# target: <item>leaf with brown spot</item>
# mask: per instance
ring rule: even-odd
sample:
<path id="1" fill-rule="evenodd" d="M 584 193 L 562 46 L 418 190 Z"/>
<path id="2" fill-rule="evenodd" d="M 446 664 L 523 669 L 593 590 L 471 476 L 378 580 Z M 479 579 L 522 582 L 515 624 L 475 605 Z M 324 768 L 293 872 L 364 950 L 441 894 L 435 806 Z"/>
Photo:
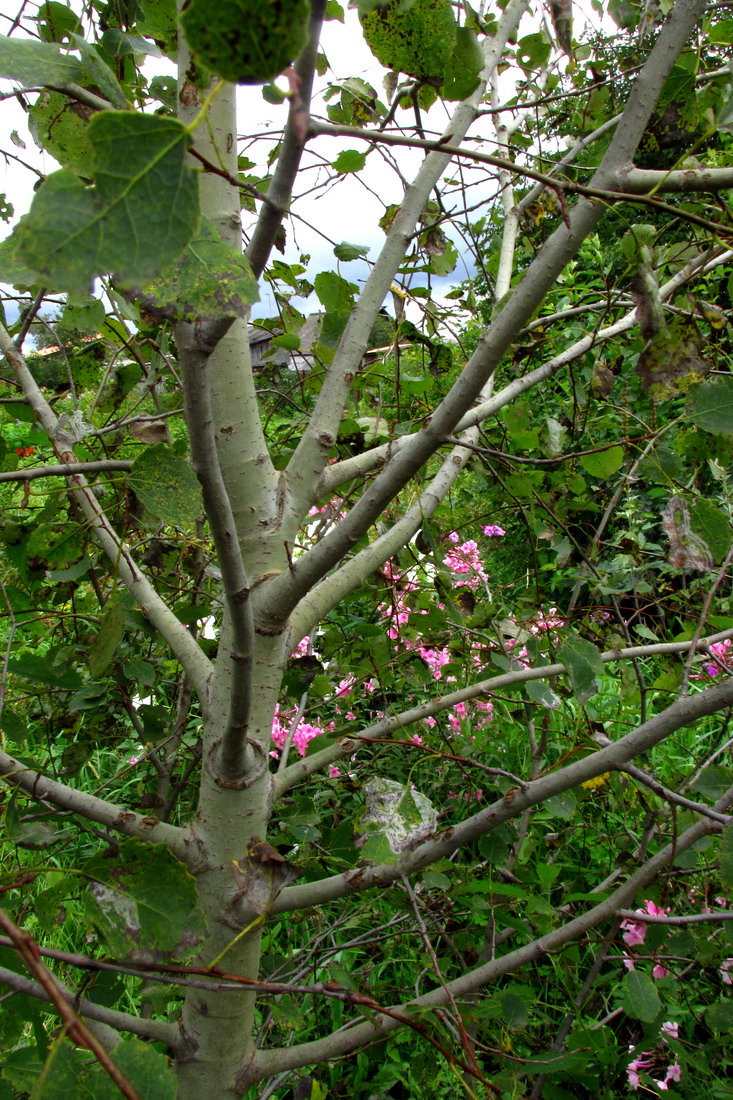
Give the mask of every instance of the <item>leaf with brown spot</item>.
<path id="1" fill-rule="evenodd" d="M 128 423 L 127 427 L 130 434 L 135 438 L 146 444 L 155 444 L 167 441 L 167 429 L 165 421 L 159 420 L 155 421 L 135 420 Z"/>
<path id="2" fill-rule="evenodd" d="M 289 862 L 266 841 L 253 837 L 245 855 L 241 859 L 232 861 L 232 874 L 237 886 L 237 892 L 227 908 L 238 910 L 244 905 L 258 914 L 266 913 L 281 890 L 300 875 L 300 870 Z"/>
<path id="3" fill-rule="evenodd" d="M 642 352 L 637 363 L 636 370 L 640 377 L 644 390 L 656 401 L 665 401 L 676 394 L 685 392 L 694 384 L 707 376 L 711 368 L 710 362 L 700 356 L 698 336 L 693 326 L 684 323 L 679 325 L 670 325 L 668 332 L 652 340 Z"/>

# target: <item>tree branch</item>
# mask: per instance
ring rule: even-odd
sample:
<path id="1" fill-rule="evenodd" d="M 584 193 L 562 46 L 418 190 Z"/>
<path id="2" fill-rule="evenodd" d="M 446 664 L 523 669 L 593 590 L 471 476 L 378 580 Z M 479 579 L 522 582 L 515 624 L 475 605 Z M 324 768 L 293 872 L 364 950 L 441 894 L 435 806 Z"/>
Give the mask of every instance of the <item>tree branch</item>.
<path id="1" fill-rule="evenodd" d="M 118 1031 L 125 1031 L 138 1035 L 144 1039 L 166 1043 L 170 1047 L 176 1047 L 176 1029 L 174 1025 L 161 1021 L 150 1020 L 128 1014 L 82 999 L 78 1004 L 79 1015 L 98 1022 Z M 37 982 L 4 967 L 0 967 L 0 982 L 19 993 L 34 997 L 48 1003 L 48 997 L 43 987 Z"/>
<path id="2" fill-rule="evenodd" d="M 71 474 L 91 474 L 112 471 L 120 471 L 129 472 L 132 468 L 133 462 L 124 460 L 100 460 L 85 462 L 72 462 L 61 465 L 47 466 L 0 472 L 0 482 L 21 481 L 29 481 L 44 477 L 62 476 L 67 477 Z"/>
<path id="3" fill-rule="evenodd" d="M 519 330 L 528 321 L 567 264 L 606 211 L 600 204 L 581 198 L 567 219 L 548 239 L 510 299 L 483 337 L 458 380 L 425 424 L 379 474 L 344 519 L 311 550 L 267 586 L 267 603 L 260 615 L 264 630 L 278 631 L 297 604 L 367 531 L 397 494 L 449 436 L 477 398 Z M 633 156 L 672 66 L 704 10 L 706 0 L 678 0 L 633 88 L 604 158 L 592 178 L 592 186 L 604 191 L 613 181 L 618 170 Z M 337 421 L 332 421 L 337 382 L 325 381 L 310 423 L 289 465 L 289 471 L 296 461 L 310 478 L 317 476 L 335 439 Z M 364 288 L 369 304 L 368 289 L 385 254 L 384 249 Z M 402 212 L 417 217 L 408 193 Z M 365 315 L 359 308 L 351 318 L 357 329 Z M 408 231 L 401 214 L 394 220 L 402 233 Z M 421 169 L 434 157 L 440 155 L 432 152 Z M 344 403 L 338 398 L 338 417 Z M 342 340 L 348 339 L 350 321 Z M 466 103 L 460 109 L 473 110 Z"/>
<path id="4" fill-rule="evenodd" d="M 308 42 L 293 66 L 298 86 L 291 94 L 288 118 L 276 167 L 267 192 L 267 201 L 263 206 L 245 254 L 257 279 L 261 276 L 291 199 L 293 187 L 307 140 L 313 81 L 321 31 L 327 0 L 311 0 L 311 15 Z"/>
<path id="5" fill-rule="evenodd" d="M 707 168 L 693 168 L 671 171 L 641 169 L 629 166 L 619 171 L 619 183 L 623 191 L 635 194 L 647 194 L 652 191 L 681 194 L 707 192 L 713 193 L 733 188 L 733 167 Z"/>
<path id="6" fill-rule="evenodd" d="M 567 672 L 563 665 L 556 663 L 535 668 L 517 669 L 473 684 L 376 722 L 357 733 L 347 735 L 337 744 L 316 752 L 291 764 L 273 779 L 273 798 L 279 798 L 284 792 L 323 768 L 354 753 L 362 744 L 385 738 L 397 731 L 403 731 L 412 724 L 437 715 L 462 703 L 530 680 L 549 679 Z M 635 660 L 642 657 L 688 653 L 692 644 L 690 640 L 681 642 L 662 643 L 605 651 L 600 658 L 605 664 L 621 660 Z M 713 644 L 733 637 L 733 628 L 701 640 L 696 644 L 703 652 Z"/>
<path id="7" fill-rule="evenodd" d="M 668 926 L 683 926 L 696 923 L 706 923 L 726 921 L 733 919 L 733 911 L 706 912 L 686 915 L 666 915 L 662 916 L 650 914 L 644 911 L 625 909 L 620 909 L 617 916 L 637 922 L 663 925 Z"/>
<path id="8" fill-rule="evenodd" d="M 498 979 L 548 955 L 607 920 L 613 919 L 621 909 L 633 901 L 638 891 L 649 883 L 680 853 L 687 850 L 703 837 L 719 830 L 720 826 L 706 818 L 696 823 L 647 861 L 604 901 L 550 933 L 500 957 L 478 967 L 414 1000 L 397 1007 L 395 1013 L 404 1014 L 415 1008 L 440 1007 L 449 1003 L 451 998 L 463 997 Z M 291 1047 L 258 1051 L 243 1072 L 241 1082 L 248 1083 L 282 1070 L 310 1064 L 318 1064 L 344 1055 L 371 1041 L 379 1038 L 401 1026 L 401 1021 L 383 1015 L 373 1022 L 364 1022 L 321 1039 Z M 733 790 L 716 804 L 715 809 L 720 812 L 727 810 L 733 802 Z"/>
<path id="9" fill-rule="evenodd" d="M 35 800 L 81 816 L 127 835 L 163 844 L 180 860 L 187 863 L 188 855 L 186 840 L 188 834 L 184 829 L 160 822 L 154 817 L 141 815 L 126 808 L 106 801 L 88 793 L 75 790 L 57 781 L 48 778 L 0 750 L 0 778 L 6 783 L 24 791 Z"/>
<path id="10" fill-rule="evenodd" d="M 495 803 L 416 848 L 393 864 L 361 867 L 314 882 L 285 888 L 273 904 L 273 913 L 323 904 L 328 901 L 376 886 L 383 886 L 451 854 L 462 846 L 489 832 L 503 822 L 519 815 L 525 810 L 607 771 L 624 769 L 629 761 L 665 739 L 676 730 L 733 704 L 733 677 L 692 697 L 683 697 L 624 737 L 576 762 L 527 783 L 522 790 L 511 789 Z M 719 825 L 705 817 L 711 827 Z"/>
<path id="11" fill-rule="evenodd" d="M 304 515 L 315 499 L 313 492 L 335 440 L 350 384 L 358 370 L 374 322 L 403 258 L 430 194 L 450 162 L 451 157 L 433 149 L 425 159 L 407 192 L 388 231 L 386 240 L 362 291 L 358 307 L 352 312 L 341 339 L 333 362 L 324 381 L 308 425 L 288 465 L 288 489 L 296 510 Z M 487 81 L 496 69 L 507 41 L 514 33 L 528 5 L 527 0 L 510 0 L 500 17 L 496 36 L 484 43 L 485 66 L 482 75 L 482 82 L 470 98 L 456 108 L 441 140 L 461 142 L 474 119 Z M 276 598 L 272 588 L 267 599 Z"/>
<path id="12" fill-rule="evenodd" d="M 194 325 L 177 324 L 175 330 L 183 381 L 184 403 L 193 468 L 201 484 L 205 507 L 216 549 L 232 633 L 232 645 L 226 656 L 233 663 L 228 716 L 222 735 L 219 764 L 224 779 L 239 779 L 245 772 L 248 760 L 247 737 L 252 705 L 252 682 L 255 636 L 249 581 L 245 569 L 231 502 L 223 478 L 216 445 L 208 372 L 208 355 L 196 346 Z"/>
<path id="13" fill-rule="evenodd" d="M 544 189 L 600 199 L 610 204 L 621 202 L 639 202 L 674 212 L 678 216 L 707 228 L 713 227 L 730 233 L 733 227 L 715 223 L 690 211 L 671 208 L 649 196 L 649 192 L 676 193 L 716 192 L 733 188 L 733 168 L 691 168 L 677 171 L 645 170 L 623 165 L 605 188 L 566 179 L 496 155 L 460 147 L 449 142 L 357 127 L 312 121 L 309 136 L 343 138 L 365 141 L 373 145 L 384 145 L 444 152 L 452 158 L 462 158 L 499 169 L 500 178 L 510 175 L 536 181 Z M 618 124 L 622 115 L 604 124 L 603 130 Z M 517 209 L 522 209 L 531 204 L 525 198 Z M 569 163 L 571 158 L 565 158 L 562 164 Z"/>
<path id="14" fill-rule="evenodd" d="M 344 564 L 332 575 L 327 577 L 302 599 L 291 617 L 291 626 L 294 641 L 303 636 L 332 609 L 412 538 L 426 519 L 432 515 L 446 497 L 471 457 L 472 449 L 478 438 L 478 429 L 470 429 L 457 441 L 457 446 L 446 456 L 438 472 L 414 504 L 381 535 Z"/>
<path id="15" fill-rule="evenodd" d="M 461 418 L 457 427 L 458 431 L 483 422 L 517 398 L 549 378 L 563 367 L 579 358 L 598 345 L 634 327 L 637 319 L 635 308 L 613 324 L 583 337 L 541 366 L 512 382 L 489 399 L 478 404 Z M 403 450 L 418 433 L 413 433 L 328 466 L 323 472 L 319 486 L 319 497 L 329 496 L 342 485 L 385 466 L 389 458 Z M 684 265 L 659 291 L 661 300 L 666 300 L 680 287 L 697 275 L 706 273 L 714 267 L 727 263 L 733 258 L 733 250 L 725 250 L 721 247 L 706 251 Z M 544 318 L 539 318 L 538 323 L 543 323 Z"/>
<path id="16" fill-rule="evenodd" d="M 87 481 L 81 474 L 69 473 L 67 482 L 70 492 L 85 516 L 93 533 L 146 617 L 161 634 L 185 670 L 201 701 L 205 706 L 207 683 L 212 671 L 212 665 L 188 630 L 177 618 L 141 572 L 112 526 Z M 0 324 L 0 350 L 15 372 L 17 381 L 41 426 L 45 429 L 60 461 L 66 465 L 77 462 L 72 448 L 76 439 L 64 432 L 63 427 L 37 385 L 23 355 L 12 341 L 5 328 Z"/>
<path id="17" fill-rule="evenodd" d="M 72 1042 L 90 1051 L 127 1100 L 140 1100 L 138 1094 L 110 1057 L 108 1045 L 112 1040 L 112 1035 L 105 1030 L 103 1041 L 86 1026 L 72 1005 L 72 995 L 51 972 L 40 959 L 35 941 L 15 924 L 4 910 L 0 909 L 0 926 L 12 941 L 16 951 L 30 971 L 34 975 L 46 998 L 53 1006 L 61 1017 L 63 1030 L 57 1041 L 61 1041 L 64 1031 Z"/>

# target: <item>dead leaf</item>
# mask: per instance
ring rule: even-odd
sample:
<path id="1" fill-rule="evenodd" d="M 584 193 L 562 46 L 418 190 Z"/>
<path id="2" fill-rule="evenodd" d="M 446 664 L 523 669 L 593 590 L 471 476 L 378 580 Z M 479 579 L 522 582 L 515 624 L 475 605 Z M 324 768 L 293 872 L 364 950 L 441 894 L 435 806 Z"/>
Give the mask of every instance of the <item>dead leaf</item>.
<path id="1" fill-rule="evenodd" d="M 129 422 L 127 426 L 130 435 L 144 443 L 149 444 L 154 444 L 167 441 L 168 436 L 166 422 L 162 420 L 157 420 L 153 421 L 140 419 Z"/>

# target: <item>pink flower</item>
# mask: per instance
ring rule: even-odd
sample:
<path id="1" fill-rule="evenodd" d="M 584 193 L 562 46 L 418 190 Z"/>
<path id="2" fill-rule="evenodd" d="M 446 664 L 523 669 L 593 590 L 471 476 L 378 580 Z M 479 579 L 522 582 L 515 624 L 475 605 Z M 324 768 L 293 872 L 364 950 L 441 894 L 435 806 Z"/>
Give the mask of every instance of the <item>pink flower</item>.
<path id="1" fill-rule="evenodd" d="M 730 638 L 723 641 L 709 645 L 709 653 L 714 658 L 716 663 L 710 662 L 705 662 L 700 666 L 702 674 L 712 678 L 716 677 L 723 672 L 729 672 L 733 670 L 733 654 L 730 653 L 730 648 L 733 642 Z M 699 674 L 693 678 L 702 679 L 703 675 Z"/>
<path id="2" fill-rule="evenodd" d="M 432 673 L 435 679 L 440 679 L 442 676 L 442 669 L 451 659 L 451 654 L 447 648 L 437 649 L 431 649 L 421 646 L 415 648 L 415 652 L 423 659 Z"/>
<path id="3" fill-rule="evenodd" d="M 461 729 L 461 720 L 466 718 L 466 704 L 462 702 L 457 704 L 453 708 L 453 713 L 448 714 L 448 721 L 454 732 L 460 733 Z"/>
<path id="4" fill-rule="evenodd" d="M 338 778 L 341 774 L 338 766 L 334 765 L 330 765 L 328 771 L 328 778 Z"/>
<path id="5" fill-rule="evenodd" d="M 634 1059 L 627 1067 L 627 1074 L 628 1082 L 632 1089 L 638 1089 L 640 1084 L 639 1070 L 644 1070 L 649 1068 L 652 1064 L 647 1054 L 642 1054 L 641 1057 Z"/>
<path id="6" fill-rule="evenodd" d="M 465 586 L 476 589 L 482 581 L 487 582 L 488 578 L 483 566 L 483 562 L 479 554 L 477 543 L 473 540 L 469 540 L 458 546 L 459 537 L 456 532 L 451 532 L 448 536 L 449 540 L 457 545 L 444 555 L 444 563 L 456 577 L 454 583 L 456 587 Z"/>
<path id="7" fill-rule="evenodd" d="M 662 1031 L 668 1036 L 675 1039 L 679 1038 L 679 1025 L 677 1022 L 665 1021 L 662 1025 Z"/>
<path id="8" fill-rule="evenodd" d="M 417 734 L 412 735 L 412 742 L 417 745 L 421 745 L 424 743 L 422 738 Z"/>
<path id="9" fill-rule="evenodd" d="M 647 927 L 645 923 L 636 922 L 628 920 L 624 920 L 620 927 L 625 930 L 622 938 L 629 947 L 635 947 L 643 944 L 645 939 Z"/>
<path id="10" fill-rule="evenodd" d="M 308 655 L 308 649 L 310 641 L 310 637 L 306 636 L 301 639 L 291 655 L 291 658 L 295 658 Z"/>
<path id="11" fill-rule="evenodd" d="M 278 748 L 282 750 L 297 712 L 293 710 L 285 713 L 281 712 L 279 703 L 277 704 L 274 712 L 271 736 L 273 741 Z M 322 728 L 301 720 L 298 725 L 293 735 L 293 741 L 301 757 L 306 754 L 308 742 L 316 736 L 323 734 L 324 730 Z"/>
<path id="12" fill-rule="evenodd" d="M 485 536 L 490 537 L 503 537 L 507 533 L 500 526 L 493 524 L 482 526 L 482 530 Z"/>
<path id="13" fill-rule="evenodd" d="M 727 958 L 722 964 L 719 971 L 722 982 L 727 985 L 733 985 L 733 977 L 729 972 L 733 967 L 733 958 Z"/>
<path id="14" fill-rule="evenodd" d="M 665 977 L 669 972 L 668 968 L 658 963 L 652 968 L 652 977 L 657 980 Z"/>

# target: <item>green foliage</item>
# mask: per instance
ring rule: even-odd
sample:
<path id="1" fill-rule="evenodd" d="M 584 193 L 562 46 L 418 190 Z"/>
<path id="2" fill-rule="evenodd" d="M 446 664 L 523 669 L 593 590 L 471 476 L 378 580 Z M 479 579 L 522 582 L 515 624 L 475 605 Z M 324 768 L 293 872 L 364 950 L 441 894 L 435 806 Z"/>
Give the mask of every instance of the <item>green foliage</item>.
<path id="1" fill-rule="evenodd" d="M 166 848 L 131 839 L 122 842 L 117 859 L 111 859 L 107 853 L 97 855 L 83 865 L 83 873 L 90 885 L 84 901 L 87 917 L 100 934 L 112 955 L 144 961 L 151 961 L 190 953 L 206 932 L 203 915 L 197 906 L 194 879 Z"/>
<path id="2" fill-rule="evenodd" d="M 141 303 L 146 312 L 160 321 L 165 319 L 198 322 L 224 316 L 245 316 L 250 306 L 259 300 L 259 290 L 248 262 L 238 249 L 220 239 L 212 225 L 204 221 L 187 247 L 182 258 L 173 270 L 165 270 L 144 292 Z"/>
<path id="3" fill-rule="evenodd" d="M 193 527 L 202 511 L 200 488 L 196 478 L 188 463 L 162 442 L 144 450 L 134 462 L 129 481 L 131 487 L 142 503 L 153 515 L 165 523 L 187 527 Z"/>
<path id="4" fill-rule="evenodd" d="M 32 1094 L 35 1100 L 59 1100 L 70 1095 L 91 1100 L 115 1100 L 120 1094 L 118 1086 L 101 1066 L 89 1060 L 62 1035 L 53 1044 Z M 142 1100 L 174 1100 L 177 1092 L 175 1079 L 164 1056 L 139 1040 L 133 1039 L 120 1042 L 112 1051 L 112 1060 Z"/>
<path id="5" fill-rule="evenodd" d="M 39 185 L 31 208 L 4 246 L 5 327 L 24 347 L 39 393 L 7 362 L 0 373 L 0 475 L 0 559 L 0 749 L 8 753 L 0 866 L 4 903 L 79 1004 L 130 1015 L 150 1041 L 121 1040 L 111 1055 L 141 1098 L 199 1095 L 186 1077 L 201 1059 L 212 1096 L 239 1079 L 245 1095 L 352 1098 L 479 1094 L 478 1071 L 504 1098 L 624 1095 L 637 1059 L 640 1088 L 703 1100 L 728 1096 L 733 1057 L 727 989 L 733 938 L 723 901 L 733 882 L 729 804 L 731 772 L 725 710 L 673 730 L 626 771 L 609 770 L 599 753 L 685 695 L 685 707 L 731 674 L 730 642 L 733 608 L 727 557 L 731 544 L 731 280 L 710 251 L 725 234 L 726 202 L 692 190 L 612 203 L 530 314 L 509 323 L 556 231 L 566 256 L 575 182 L 590 180 L 658 29 L 652 4 L 614 3 L 606 8 L 630 33 L 588 32 L 566 2 L 549 6 L 565 62 L 544 30 L 522 24 L 503 49 L 498 103 L 486 98 L 465 150 L 502 151 L 517 170 L 497 183 L 496 168 L 461 157 L 420 193 L 411 171 L 426 151 L 379 148 L 380 132 L 422 139 L 445 129 L 444 104 L 477 93 L 482 41 L 505 16 L 437 0 L 358 3 L 366 42 L 391 74 L 334 75 L 318 54 L 313 117 L 370 129 L 368 146 L 341 150 L 306 134 L 305 83 L 265 84 L 268 127 L 236 126 L 215 81 L 273 82 L 302 51 L 312 13 L 305 0 L 188 5 L 181 19 L 193 60 L 175 85 L 177 20 L 172 0 L 127 0 L 75 10 L 49 0 L 0 43 L 0 74 L 24 85 L 32 137 L 63 166 Z M 730 166 L 729 19 L 710 9 L 663 88 L 640 155 L 686 171 Z M 71 1043 L 47 1004 L 15 990 L 0 1018 L 0 1096 L 117 1095 L 104 1069 Z M 254 242 L 285 210 L 263 278 L 273 309 L 255 332 L 272 336 L 253 373 L 243 338 L 259 288 L 244 255 L 217 235 L 241 216 L 245 241 Z M 623 902 L 637 915 L 708 916 L 681 927 L 605 916 L 578 936 L 564 933 L 669 845 L 662 869 Z M 216 445 L 208 473 L 228 493 L 231 512 L 206 511 L 190 459 L 190 430 Z M 212 400 L 212 422 L 179 392 L 191 341 Z M 355 1015 L 378 1023 L 381 1004 L 410 1025 L 348 1045 Z M 309 1044 L 290 1077 L 246 1078 L 252 1066 Z M 23 475 L 59 465 L 71 443 L 87 481 Z M 559 187 L 542 193 L 520 175 L 540 150 Z M 329 30 L 349 57 L 345 5 L 328 2 Z M 330 224 L 340 188 L 350 195 L 348 231 Z M 19 985 L 20 959 L 3 947 L 4 984 Z M 318 1042 L 335 1033 L 345 1057 L 320 1061 Z M 183 1052 L 157 1038 L 167 1025 L 192 1037 Z M 222 767 L 223 747 L 246 756 L 242 775 Z M 305 141 L 299 177 L 288 199 L 281 189 Z M 379 159 L 396 168 L 394 187 L 371 177 Z M 310 254 L 301 215 L 327 242 Z M 194 128 L 175 121 L 180 106 L 201 110 Z M 693 845 L 679 841 L 696 821 L 705 824 Z M 242 1055 L 251 1030 L 263 1054 Z M 379 216 L 387 248 L 370 242 Z M 90 94 L 117 109 L 88 107 Z"/>
<path id="6" fill-rule="evenodd" d="M 472 29 L 457 26 L 449 0 L 417 0 L 407 5 L 397 0 L 375 6 L 360 16 L 366 41 L 376 57 L 386 67 L 406 73 L 441 89 L 442 96 L 449 100 L 466 98 L 476 89 L 483 64 L 483 54 Z"/>
<path id="7" fill-rule="evenodd" d="M 194 234 L 198 223 L 198 188 L 196 178 L 184 160 L 190 139 L 184 127 L 174 119 L 103 111 L 93 117 L 87 129 L 94 156 L 93 187 L 86 186 L 67 168 L 50 175 L 35 196 L 30 212 L 22 220 L 4 250 L 11 264 L 18 263 L 50 288 L 68 290 L 79 295 L 88 291 L 93 275 L 114 271 L 125 285 L 145 283 L 179 255 Z M 122 144 L 127 154 L 121 169 L 118 152 Z"/>
<path id="8" fill-rule="evenodd" d="M 61 52 L 58 47 L 50 42 L 36 42 L 0 36 L 0 77 L 14 79 L 25 86 L 52 85 L 60 85 L 81 80 L 83 76 L 83 67 L 77 59 Z"/>
<path id="9" fill-rule="evenodd" d="M 184 13 L 181 22 L 189 45 L 203 64 L 223 79 L 236 83 L 257 84 L 271 80 L 297 58 L 305 43 L 310 9 L 307 0 L 269 0 L 265 4 L 255 0 L 223 0 L 218 7 L 216 20 L 212 20 L 210 6 L 206 0 L 193 0 Z"/>
<path id="10" fill-rule="evenodd" d="M 662 1004 L 654 984 L 650 977 L 640 971 L 632 970 L 626 974 L 623 983 L 623 1001 L 624 1011 L 633 1018 L 649 1023 L 653 1022 L 658 1016 L 662 1009 Z"/>

